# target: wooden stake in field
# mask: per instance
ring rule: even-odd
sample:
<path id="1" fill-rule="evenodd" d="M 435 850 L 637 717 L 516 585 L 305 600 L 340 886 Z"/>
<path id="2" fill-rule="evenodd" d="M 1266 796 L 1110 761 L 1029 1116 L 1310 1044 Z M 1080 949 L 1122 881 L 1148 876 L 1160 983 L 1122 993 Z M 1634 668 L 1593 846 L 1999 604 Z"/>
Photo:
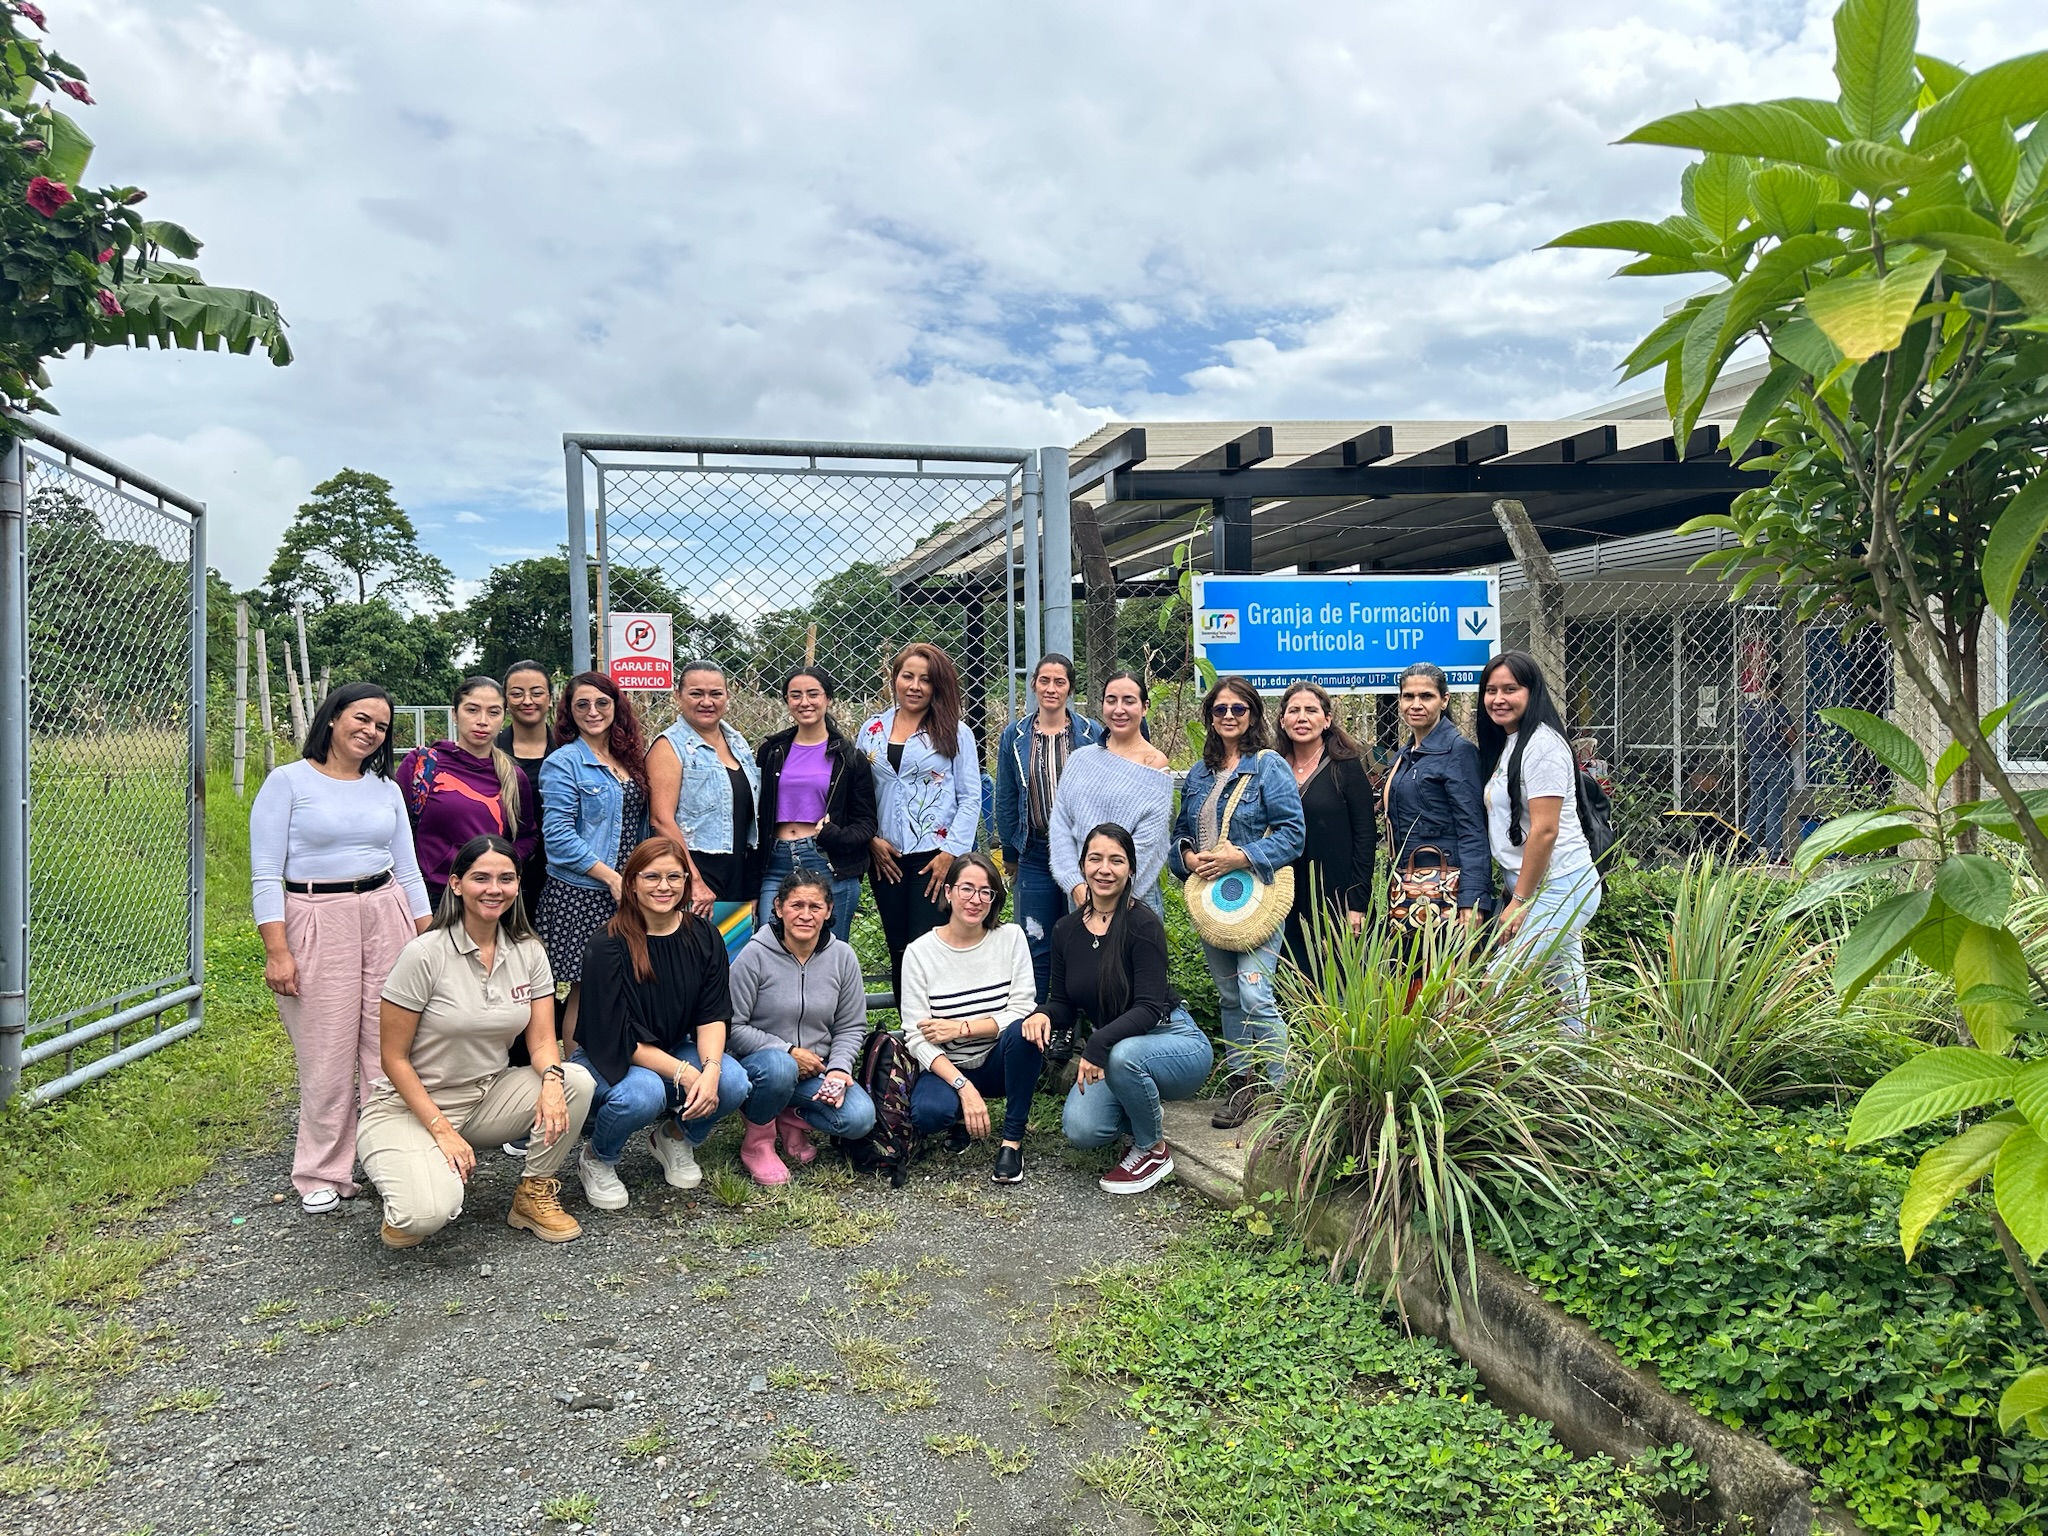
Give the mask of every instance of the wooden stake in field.
<path id="1" fill-rule="evenodd" d="M 247 727 L 249 636 L 248 608 L 246 600 L 239 600 L 236 609 L 236 665 L 232 771 L 233 788 L 238 800 L 244 796 L 247 747 Z"/>
<path id="2" fill-rule="evenodd" d="M 303 740 L 307 730 L 304 692 L 294 667 L 290 647 L 288 642 L 285 647 L 284 664 L 294 739 Z"/>
<path id="3" fill-rule="evenodd" d="M 260 627 L 254 631 L 257 657 L 259 664 L 258 679 L 259 717 L 262 733 L 264 768 L 266 775 L 275 768 L 275 732 L 272 706 L 266 632 Z"/>
<path id="4" fill-rule="evenodd" d="M 331 690 L 331 667 L 324 662 L 320 672 L 319 700 L 323 702 Z"/>
<path id="5" fill-rule="evenodd" d="M 807 667 L 815 665 L 818 624 L 814 621 L 808 627 L 804 662 Z"/>
<path id="6" fill-rule="evenodd" d="M 305 722 L 309 721 L 317 706 L 311 695 L 314 677 L 308 653 L 305 619 L 303 608 L 296 608 L 294 612 L 297 634 L 299 657 L 298 675 L 302 698 L 301 725 L 298 733 L 303 737 Z"/>

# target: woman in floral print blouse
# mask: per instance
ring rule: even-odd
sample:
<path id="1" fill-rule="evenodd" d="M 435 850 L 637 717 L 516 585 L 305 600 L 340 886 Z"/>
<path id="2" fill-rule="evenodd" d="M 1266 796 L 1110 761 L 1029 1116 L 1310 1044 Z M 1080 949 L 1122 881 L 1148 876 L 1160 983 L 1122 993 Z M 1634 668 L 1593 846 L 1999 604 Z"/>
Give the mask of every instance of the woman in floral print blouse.
<path id="1" fill-rule="evenodd" d="M 973 848 L 982 799 L 981 770 L 973 737 L 962 719 L 960 682 L 955 666 L 942 648 L 922 642 L 905 646 L 890 666 L 895 706 L 864 723 L 856 744 L 873 769 L 879 821 L 869 878 L 891 956 L 892 990 L 900 991 L 902 956 L 909 944 L 941 921 L 940 893 L 955 858 Z"/>

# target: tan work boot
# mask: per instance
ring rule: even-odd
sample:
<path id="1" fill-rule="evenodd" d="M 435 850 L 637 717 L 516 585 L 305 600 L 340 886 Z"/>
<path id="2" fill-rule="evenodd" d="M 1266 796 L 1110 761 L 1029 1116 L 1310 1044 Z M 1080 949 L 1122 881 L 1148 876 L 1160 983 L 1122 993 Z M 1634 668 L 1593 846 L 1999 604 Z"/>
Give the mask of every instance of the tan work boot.
<path id="1" fill-rule="evenodd" d="M 424 1235 L 406 1231 L 396 1227 L 387 1221 L 383 1223 L 381 1235 L 383 1244 L 391 1249 L 407 1249 L 417 1245 L 424 1241 Z"/>
<path id="2" fill-rule="evenodd" d="M 519 1181 L 507 1222 L 511 1228 L 527 1230 L 543 1241 L 560 1243 L 574 1240 L 582 1235 L 581 1225 L 560 1205 L 561 1180 L 553 1177 L 528 1177 Z"/>

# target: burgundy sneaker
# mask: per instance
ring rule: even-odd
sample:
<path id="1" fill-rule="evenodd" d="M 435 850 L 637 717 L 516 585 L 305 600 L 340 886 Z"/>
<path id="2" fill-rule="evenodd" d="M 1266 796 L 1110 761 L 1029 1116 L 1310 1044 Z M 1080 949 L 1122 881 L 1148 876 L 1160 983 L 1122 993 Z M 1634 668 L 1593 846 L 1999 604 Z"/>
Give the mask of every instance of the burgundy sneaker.
<path id="1" fill-rule="evenodd" d="M 1166 1147 L 1163 1143 L 1158 1149 L 1140 1149 L 1134 1146 L 1119 1163 L 1099 1180 L 1100 1189 L 1115 1194 L 1137 1194 L 1151 1189 L 1174 1171 L 1174 1162 Z"/>

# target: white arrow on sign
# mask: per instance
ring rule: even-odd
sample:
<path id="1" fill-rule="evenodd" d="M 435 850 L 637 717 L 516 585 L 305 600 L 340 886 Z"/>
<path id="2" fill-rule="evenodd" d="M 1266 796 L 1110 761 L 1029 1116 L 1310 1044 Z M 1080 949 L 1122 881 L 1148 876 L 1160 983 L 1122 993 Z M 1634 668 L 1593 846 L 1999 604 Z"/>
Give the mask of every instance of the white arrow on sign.
<path id="1" fill-rule="evenodd" d="M 1457 632 L 1461 641 L 1489 641 L 1497 638 L 1498 609 L 1490 606 L 1478 607 L 1462 607 L 1457 609 Z"/>

